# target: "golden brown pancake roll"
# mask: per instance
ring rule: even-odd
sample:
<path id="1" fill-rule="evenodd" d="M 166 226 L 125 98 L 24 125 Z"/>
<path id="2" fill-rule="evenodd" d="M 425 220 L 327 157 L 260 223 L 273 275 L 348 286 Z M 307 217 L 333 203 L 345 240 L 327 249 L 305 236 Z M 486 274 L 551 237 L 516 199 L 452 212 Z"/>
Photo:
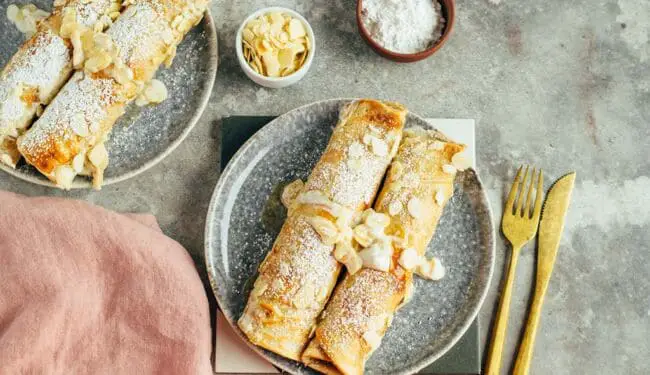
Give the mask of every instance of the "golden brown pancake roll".
<path id="1" fill-rule="evenodd" d="M 450 141 L 439 132 L 419 129 L 405 131 L 397 156 L 391 165 L 382 189 L 374 206 L 376 213 L 370 213 L 365 223 L 354 229 L 355 239 L 369 246 L 359 251 L 364 263 L 363 267 L 352 275 L 349 271 L 336 289 L 318 324 L 313 338 L 302 356 L 302 361 L 310 367 L 327 374 L 341 374 L 350 375 L 363 374 L 366 361 L 379 345 L 397 309 L 408 300 L 412 287 L 413 272 L 418 272 L 431 279 L 438 279 L 442 270 L 436 260 L 426 261 L 424 255 L 428 244 L 432 238 L 446 203 L 452 195 L 456 169 L 452 164 L 452 158 L 463 150 L 464 146 Z M 375 239 L 367 233 L 372 231 L 370 220 L 377 222 L 385 221 Z"/>
<path id="2" fill-rule="evenodd" d="M 16 145 L 16 139 L 25 132 L 43 106 L 47 105 L 57 93 L 73 72 L 73 45 L 66 30 L 61 31 L 64 14 L 69 18 L 73 17 L 76 23 L 90 29 L 101 31 L 119 15 L 121 0 L 68 0 L 66 1 L 56 1 L 51 15 L 39 22 L 36 31 L 20 48 L 0 73 L 0 162 L 14 168 L 20 157 Z"/>
<path id="3" fill-rule="evenodd" d="M 350 104 L 343 109 L 326 149 L 305 184 L 298 189 L 297 196 L 290 205 L 288 216 L 271 250 L 259 268 L 259 274 L 244 311 L 238 322 L 239 326 L 252 343 L 291 359 L 298 360 L 315 327 L 317 317 L 323 309 L 336 283 L 341 267 L 332 254 L 336 243 L 350 236 L 350 225 L 360 213 L 372 204 L 386 170 L 397 150 L 401 137 L 407 111 L 399 104 L 369 100 L 359 100 Z"/>

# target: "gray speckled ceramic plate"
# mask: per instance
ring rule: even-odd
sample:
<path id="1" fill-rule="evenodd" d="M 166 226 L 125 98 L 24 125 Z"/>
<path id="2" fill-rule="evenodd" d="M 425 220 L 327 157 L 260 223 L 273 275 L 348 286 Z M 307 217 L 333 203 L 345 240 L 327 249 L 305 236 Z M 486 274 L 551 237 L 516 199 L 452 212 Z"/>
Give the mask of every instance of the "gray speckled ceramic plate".
<path id="1" fill-rule="evenodd" d="M 234 323 L 243 311 L 258 266 L 270 248 L 284 220 L 286 212 L 279 201 L 279 194 L 283 185 L 298 178 L 305 179 L 325 148 L 338 116 L 339 108 L 349 100 L 338 99 L 314 103 L 294 110 L 277 118 L 255 134 L 234 156 L 221 176 L 211 201 L 206 224 L 206 261 L 214 293 L 226 318 L 242 338 L 248 342 Z M 428 252 L 441 258 L 448 270 L 444 280 L 433 282 L 416 279 L 416 291 L 412 301 L 398 312 L 381 346 L 367 362 L 367 374 L 386 374 L 413 373 L 437 359 L 456 343 L 476 317 L 488 288 L 492 273 L 494 256 L 494 232 L 489 204 L 479 178 L 472 169 L 458 175 L 455 187 L 455 194 L 446 208 Z M 279 368 L 295 374 L 310 374 L 315 372 L 297 363 L 256 347 L 252 347 Z M 408 114 L 407 126 L 432 127 L 417 115 Z"/>
<path id="2" fill-rule="evenodd" d="M 217 69 L 218 58 L 216 30 L 209 9 L 203 19 L 185 38 L 178 48 L 172 67 L 168 69 L 160 68 L 156 77 L 165 83 L 169 92 L 169 98 L 157 106 L 138 107 L 134 105 L 128 106 L 126 114 L 116 123 L 106 145 L 110 155 L 110 164 L 105 173 L 104 186 L 125 180 L 142 172 L 156 164 L 174 150 L 189 133 L 200 117 L 208 101 L 213 85 Z M 33 3 L 43 10 L 51 10 L 51 0 L 0 0 L 0 31 L 2 38 L 0 45 L 0 67 L 4 66 L 23 42 L 25 37 L 6 18 L 6 9 L 11 3 L 22 4 Z M 15 170 L 0 163 L 0 168 L 21 179 L 34 183 L 47 186 L 55 186 L 34 168 L 21 161 Z M 89 178 L 77 177 L 72 188 L 87 188 L 91 186 Z"/>

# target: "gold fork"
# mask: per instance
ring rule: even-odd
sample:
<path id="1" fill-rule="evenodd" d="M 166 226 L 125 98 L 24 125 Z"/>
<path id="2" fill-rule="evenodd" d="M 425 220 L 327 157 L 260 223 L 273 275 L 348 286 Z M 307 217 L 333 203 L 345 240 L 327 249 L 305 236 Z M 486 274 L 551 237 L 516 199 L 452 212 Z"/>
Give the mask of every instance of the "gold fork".
<path id="1" fill-rule="evenodd" d="M 535 183 L 535 177 L 536 169 L 533 168 L 524 204 L 524 194 L 529 175 L 529 169 L 527 165 L 522 179 L 523 165 L 518 171 L 509 194 L 505 207 L 502 220 L 502 230 L 505 236 L 510 242 L 512 246 L 512 253 L 506 279 L 497 314 L 494 327 L 492 341 L 487 361 L 485 374 L 490 375 L 499 375 L 508 319 L 512 290 L 516 267 L 521 248 L 533 238 L 537 231 L 541 212 L 543 191 L 543 173 L 541 169 L 538 174 L 536 194 L 534 208 L 530 206 Z M 515 200 L 517 204 L 515 209 Z"/>

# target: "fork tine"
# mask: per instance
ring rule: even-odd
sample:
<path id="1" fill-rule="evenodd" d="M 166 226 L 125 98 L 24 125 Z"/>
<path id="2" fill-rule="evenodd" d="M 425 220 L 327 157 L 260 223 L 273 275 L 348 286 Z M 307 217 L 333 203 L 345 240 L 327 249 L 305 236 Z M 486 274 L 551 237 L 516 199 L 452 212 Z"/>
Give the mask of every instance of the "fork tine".
<path id="1" fill-rule="evenodd" d="M 505 212 L 511 214 L 512 214 L 513 210 L 514 203 L 518 190 L 518 188 L 520 181 L 521 174 L 523 166 L 520 166 L 517 173 L 515 180 L 513 182 L 506 204 L 504 211 Z"/>
<path id="2" fill-rule="evenodd" d="M 541 168 L 539 172 L 537 192 L 535 200 L 535 205 L 533 214 L 532 219 L 538 222 L 541 212 L 543 197 L 543 172 Z"/>
<path id="3" fill-rule="evenodd" d="M 515 211 L 514 212 L 515 215 L 523 215 L 523 207 L 522 209 L 524 198 L 524 194 L 526 187 L 529 168 L 528 164 L 526 167 L 521 185 L 522 189 L 518 199 L 517 200 L 517 207 Z"/>
<path id="4" fill-rule="evenodd" d="M 526 218 L 530 218 L 531 214 L 532 214 L 533 208 L 531 204 L 532 193 L 535 186 L 535 180 L 536 168 L 533 168 L 530 178 L 530 185 L 528 189 L 525 205 L 522 207 L 522 211 L 521 213 L 522 217 Z"/>

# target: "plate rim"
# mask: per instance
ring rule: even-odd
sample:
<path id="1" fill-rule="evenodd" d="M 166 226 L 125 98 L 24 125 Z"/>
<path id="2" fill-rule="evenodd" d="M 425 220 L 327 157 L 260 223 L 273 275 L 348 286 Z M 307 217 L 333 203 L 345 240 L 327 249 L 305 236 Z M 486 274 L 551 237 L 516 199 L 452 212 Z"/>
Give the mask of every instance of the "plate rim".
<path id="1" fill-rule="evenodd" d="M 202 22 L 206 22 L 208 33 L 208 43 L 209 49 L 208 70 L 207 74 L 209 78 L 209 82 L 203 91 L 198 106 L 180 135 L 162 152 L 139 167 L 121 175 L 104 179 L 102 187 L 118 183 L 134 177 L 150 169 L 159 163 L 168 156 L 182 143 L 199 121 L 206 108 L 213 90 L 218 66 L 218 40 L 216 28 L 210 9 L 206 8 Z M 37 175 L 28 174 L 20 172 L 16 169 L 1 163 L 0 164 L 0 169 L 13 176 L 21 180 L 42 186 L 59 189 L 55 184 L 41 174 Z M 75 189 L 85 189 L 92 188 L 92 181 L 85 179 L 75 178 L 70 190 Z"/>
<path id="2" fill-rule="evenodd" d="M 231 158 L 226 167 L 221 173 L 211 197 L 206 216 L 204 235 L 204 259 L 212 293 L 223 316 L 235 333 L 252 350 L 276 367 L 291 374 L 296 374 L 293 368 L 286 366 L 284 362 L 289 361 L 305 366 L 302 363 L 283 357 L 284 361 L 279 361 L 268 355 L 265 350 L 251 343 L 241 331 L 235 322 L 227 314 L 223 313 L 222 302 L 216 292 L 218 285 L 216 274 L 211 262 L 210 247 L 215 220 L 210 220 L 214 215 L 217 203 L 216 199 L 225 188 L 224 184 L 227 176 L 231 174 L 237 160 L 241 158 L 244 153 L 277 120 L 293 112 L 301 110 L 307 107 L 330 102 L 338 102 L 358 100 L 362 98 L 334 98 L 316 101 L 294 108 L 280 115 L 255 132 L 237 151 Z M 491 284 L 493 280 L 496 254 L 496 232 L 494 224 L 492 207 L 484 185 L 477 171 L 473 168 L 469 168 L 466 172 L 471 172 L 476 180 L 481 194 L 478 195 L 480 202 L 484 205 L 489 229 L 486 234 L 488 247 L 487 271 L 485 287 L 479 293 L 478 303 L 471 310 L 469 315 L 458 331 L 452 335 L 450 341 L 437 354 L 428 356 L 416 362 L 411 367 L 402 369 L 394 373 L 396 375 L 413 374 L 436 361 L 450 350 L 463 336 L 477 317 L 490 289 Z M 409 111 L 410 114 L 435 128 L 426 118 Z"/>

